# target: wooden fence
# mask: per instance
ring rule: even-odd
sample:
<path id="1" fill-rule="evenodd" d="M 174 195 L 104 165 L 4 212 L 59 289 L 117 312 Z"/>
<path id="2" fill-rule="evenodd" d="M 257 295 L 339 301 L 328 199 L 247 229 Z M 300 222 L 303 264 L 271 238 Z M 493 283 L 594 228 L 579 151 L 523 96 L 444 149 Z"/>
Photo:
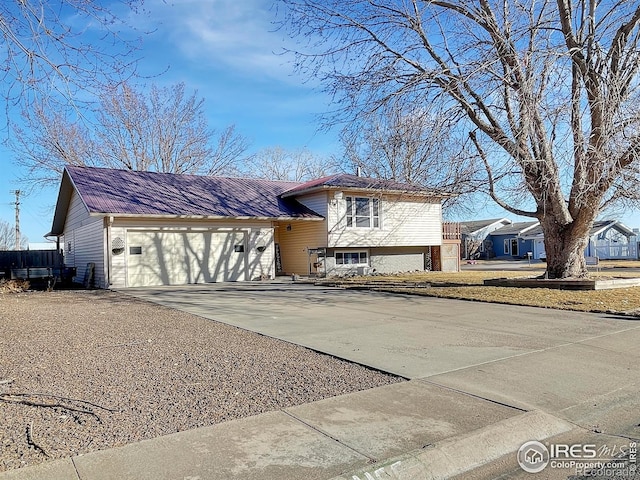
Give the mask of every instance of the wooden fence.
<path id="1" fill-rule="evenodd" d="M 64 262 L 63 255 L 59 252 L 55 250 L 24 250 L 20 251 L 0 251 L 0 270 L 15 269 L 38 267 L 64 267 Z"/>

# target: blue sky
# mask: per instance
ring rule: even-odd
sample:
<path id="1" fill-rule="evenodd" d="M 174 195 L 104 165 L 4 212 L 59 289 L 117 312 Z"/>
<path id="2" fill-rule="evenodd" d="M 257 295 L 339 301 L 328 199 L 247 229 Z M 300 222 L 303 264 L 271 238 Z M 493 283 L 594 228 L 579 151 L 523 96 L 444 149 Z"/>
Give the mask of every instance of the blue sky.
<path id="1" fill-rule="evenodd" d="M 163 85 L 184 82 L 189 90 L 197 90 L 199 96 L 205 98 L 205 107 L 210 127 L 220 129 L 234 123 L 238 131 L 251 141 L 253 151 L 276 145 L 293 149 L 304 147 L 319 155 L 337 154 L 340 150 L 336 132 L 322 133 L 318 131 L 318 115 L 331 109 L 330 98 L 318 89 L 318 85 L 294 74 L 289 57 L 276 54 L 289 42 L 284 33 L 276 31 L 273 24 L 275 14 L 271 9 L 271 0 L 177 0 L 173 3 L 157 0 L 148 0 L 144 3 L 149 15 L 132 17 L 131 22 L 143 30 L 156 30 L 145 38 L 140 54 L 139 73 L 153 77 L 148 81 Z M 31 242 L 41 242 L 50 228 L 58 188 L 36 191 L 23 198 L 21 203 L 21 229 Z M 15 165 L 12 152 L 0 147 L 0 153 L 5 170 L 0 179 L 0 219 L 14 224 L 14 197 L 9 192 L 21 187 L 16 181 L 21 173 Z M 487 202 L 477 213 L 476 218 L 515 217 Z M 640 226 L 640 214 L 633 212 L 620 217 L 630 227 Z"/>
<path id="2" fill-rule="evenodd" d="M 148 80 L 163 86 L 183 81 L 189 91 L 197 90 L 199 96 L 205 98 L 205 108 L 210 128 L 221 129 L 235 123 L 237 131 L 250 139 L 252 152 L 275 145 L 293 149 L 305 147 L 320 155 L 328 155 L 338 151 L 337 134 L 318 133 L 317 115 L 329 109 L 329 99 L 314 85 L 293 74 L 289 58 L 274 53 L 281 52 L 287 40 L 283 32 L 276 32 L 273 23 L 275 14 L 271 9 L 271 0 L 182 0 L 172 3 L 159 0 L 146 0 L 145 5 L 148 15 L 132 17 L 131 22 L 141 30 L 155 30 L 145 37 L 140 55 L 139 74 L 152 77 Z M 32 242 L 44 241 L 42 237 L 50 230 L 57 188 L 32 192 L 21 200 L 21 231 Z M 15 164 L 12 152 L 0 146 L 0 153 L 5 170 L 0 179 L 0 219 L 14 224 L 14 196 L 9 192 L 21 187 L 17 180 L 21 172 Z"/>

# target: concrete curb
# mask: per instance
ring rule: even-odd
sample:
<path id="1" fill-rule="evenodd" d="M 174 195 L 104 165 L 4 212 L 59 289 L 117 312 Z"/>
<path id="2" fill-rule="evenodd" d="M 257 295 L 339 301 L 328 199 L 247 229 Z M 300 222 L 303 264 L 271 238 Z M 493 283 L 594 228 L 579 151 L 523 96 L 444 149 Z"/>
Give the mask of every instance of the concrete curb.
<path id="1" fill-rule="evenodd" d="M 36 465 L 3 472 L 0 472 L 0 479 L 7 480 L 80 480 L 74 465 L 72 458 L 64 458 L 46 462 Z"/>
<path id="2" fill-rule="evenodd" d="M 492 462 L 509 453 L 514 453 L 526 442 L 532 440 L 542 441 L 553 436 L 565 433 L 575 428 L 572 424 L 541 411 L 531 411 L 502 421 L 462 436 L 449 439 L 436 443 L 434 447 L 413 452 L 381 462 L 374 466 L 354 471 L 330 480 L 380 480 L 384 479 L 407 480 L 432 480 L 449 478 L 469 471 Z"/>

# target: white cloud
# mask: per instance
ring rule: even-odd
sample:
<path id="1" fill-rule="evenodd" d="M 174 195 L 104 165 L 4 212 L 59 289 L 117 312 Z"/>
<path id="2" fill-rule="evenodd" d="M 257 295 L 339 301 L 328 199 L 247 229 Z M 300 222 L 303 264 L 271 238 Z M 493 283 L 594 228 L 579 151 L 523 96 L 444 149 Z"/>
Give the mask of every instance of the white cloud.
<path id="1" fill-rule="evenodd" d="M 223 64 L 239 72 L 291 81 L 292 68 L 286 56 L 279 55 L 287 41 L 283 32 L 276 31 L 273 22 L 275 14 L 271 7 L 271 0 L 194 0 L 176 1 L 172 4 L 159 0 L 153 0 L 145 4 L 151 15 L 150 21 L 161 24 L 154 36 L 163 36 L 178 49 L 183 56 L 191 62 L 197 62 L 202 66 Z"/>

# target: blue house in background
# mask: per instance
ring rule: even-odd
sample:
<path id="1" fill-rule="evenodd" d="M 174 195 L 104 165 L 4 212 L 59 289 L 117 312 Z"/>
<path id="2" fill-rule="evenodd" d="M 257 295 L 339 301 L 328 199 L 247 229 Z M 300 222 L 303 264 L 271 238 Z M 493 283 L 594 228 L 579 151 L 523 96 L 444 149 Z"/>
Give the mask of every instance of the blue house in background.
<path id="1" fill-rule="evenodd" d="M 494 219 L 467 221 L 460 222 L 461 244 L 461 254 L 463 259 L 493 258 L 492 242 L 489 237 L 490 233 L 497 229 L 512 224 L 511 220 L 503 217 L 498 219 Z"/>
<path id="2" fill-rule="evenodd" d="M 489 234 L 490 244 L 495 258 L 509 259 L 518 258 L 526 258 L 529 251 L 532 258 L 537 260 L 546 258 L 543 231 L 538 221 L 517 222 L 495 230 Z M 633 259 L 638 258 L 638 245 L 635 232 L 617 220 L 599 220 L 594 223 L 589 235 L 589 239 L 584 256 L 595 257 L 602 259 Z"/>
<path id="3" fill-rule="evenodd" d="M 537 221 L 529 222 L 515 222 L 511 224 L 495 230 L 489 234 L 494 257 L 506 259 L 519 258 L 526 258 L 529 251 L 535 259 L 540 257 L 535 255 L 539 249 L 536 244 L 537 230 L 541 230 Z"/>

